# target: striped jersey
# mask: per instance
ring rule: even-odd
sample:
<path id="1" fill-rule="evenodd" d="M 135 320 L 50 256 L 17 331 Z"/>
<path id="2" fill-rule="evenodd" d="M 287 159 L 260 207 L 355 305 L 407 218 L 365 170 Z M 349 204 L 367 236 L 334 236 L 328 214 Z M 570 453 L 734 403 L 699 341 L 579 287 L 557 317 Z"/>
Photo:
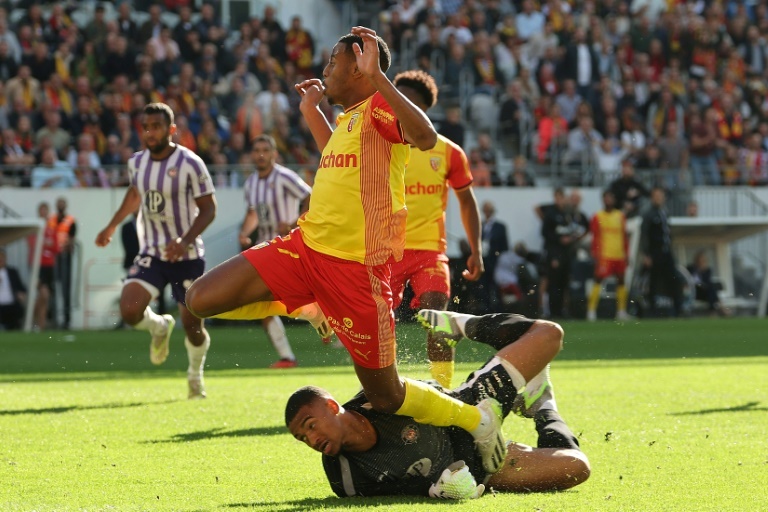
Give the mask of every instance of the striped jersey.
<path id="1" fill-rule="evenodd" d="M 210 174 L 200 157 L 186 147 L 176 145 L 174 151 L 165 159 L 156 161 L 151 158 L 149 150 L 145 149 L 134 154 L 128 162 L 130 185 L 136 188 L 141 198 L 141 205 L 137 221 L 137 231 L 140 247 L 140 254 L 164 259 L 164 249 L 169 242 L 181 237 L 188 231 L 197 215 L 198 211 L 195 199 L 215 192 Z M 205 254 L 202 239 L 198 236 L 182 259 L 187 260 L 202 258 Z"/>
<path id="2" fill-rule="evenodd" d="M 448 186 L 458 191 L 471 185 L 473 180 L 465 153 L 460 147 L 442 135 L 438 135 L 437 143 L 431 150 L 423 151 L 416 148 L 411 148 L 411 156 L 405 174 L 406 205 L 408 210 L 406 229 L 406 249 L 413 249 L 445 252 L 447 246 L 445 230 L 445 211 L 447 203 Z"/>
<path id="3" fill-rule="evenodd" d="M 257 238 L 254 242 L 259 243 L 270 240 L 278 236 L 278 227 L 280 223 L 294 224 L 298 218 L 301 202 L 311 193 L 311 189 L 295 172 L 276 163 L 269 175 L 262 179 L 256 171 L 249 176 L 244 185 L 246 203 L 249 210 L 254 210 L 258 217 Z"/>
<path id="4" fill-rule="evenodd" d="M 384 264 L 391 258 L 399 262 L 404 249 L 406 214 L 405 206 L 404 177 L 410 150 L 394 112 L 381 94 L 377 92 L 366 100 L 348 109 L 337 117 L 335 129 L 323 150 L 313 188 L 309 211 L 298 221 L 305 244 L 317 252 L 371 266 Z"/>

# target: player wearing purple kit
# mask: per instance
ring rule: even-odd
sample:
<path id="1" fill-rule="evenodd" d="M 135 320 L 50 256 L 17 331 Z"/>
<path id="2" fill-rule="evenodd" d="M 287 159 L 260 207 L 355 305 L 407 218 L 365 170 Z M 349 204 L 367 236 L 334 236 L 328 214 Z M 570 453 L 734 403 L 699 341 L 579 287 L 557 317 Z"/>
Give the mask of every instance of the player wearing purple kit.
<path id="1" fill-rule="evenodd" d="M 150 361 L 157 366 L 165 361 L 169 352 L 169 343 L 175 320 L 171 315 L 157 315 L 148 305 L 167 284 L 171 284 L 172 294 L 179 306 L 179 315 L 186 333 L 185 343 L 189 361 L 188 376 L 189 398 L 204 398 L 203 367 L 210 340 L 202 320 L 191 314 L 185 306 L 185 290 L 204 273 L 204 247 L 200 235 L 216 216 L 216 205 L 211 177 L 204 163 L 194 152 L 170 141 L 176 129 L 173 111 L 164 103 L 151 103 L 144 108 L 142 123 L 144 143 L 147 149 L 135 153 L 128 163 L 130 185 L 121 205 L 108 224 L 96 237 L 96 246 L 103 247 L 109 243 L 116 229 L 126 217 L 138 209 L 137 231 L 140 249 L 123 287 L 120 303 L 122 320 L 137 329 L 150 331 L 151 336 Z"/>

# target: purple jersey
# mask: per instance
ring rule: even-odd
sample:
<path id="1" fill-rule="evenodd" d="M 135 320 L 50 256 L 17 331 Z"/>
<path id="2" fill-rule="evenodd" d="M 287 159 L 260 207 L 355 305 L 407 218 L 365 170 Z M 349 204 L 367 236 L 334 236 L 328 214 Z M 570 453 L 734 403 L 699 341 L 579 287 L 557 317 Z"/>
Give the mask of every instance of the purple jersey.
<path id="1" fill-rule="evenodd" d="M 189 229 L 198 213 L 195 199 L 215 192 L 210 174 L 200 157 L 185 147 L 176 145 L 175 150 L 165 159 L 156 161 L 151 159 L 149 149 L 135 153 L 128 162 L 130 182 L 137 190 L 142 200 L 137 222 L 137 233 L 140 245 L 140 254 L 163 259 L 165 246 L 171 241 L 183 236 Z M 202 239 L 198 236 L 182 259 L 187 260 L 202 258 L 205 254 Z"/>
<path id="2" fill-rule="evenodd" d="M 259 243 L 270 240 L 278 236 L 278 225 L 281 223 L 294 224 L 298 218 L 301 202 L 311 193 L 311 189 L 296 173 L 276 163 L 270 175 L 262 180 L 256 171 L 247 179 L 244 185 L 246 202 L 249 210 L 255 210 L 258 216 L 257 238 L 254 242 Z"/>

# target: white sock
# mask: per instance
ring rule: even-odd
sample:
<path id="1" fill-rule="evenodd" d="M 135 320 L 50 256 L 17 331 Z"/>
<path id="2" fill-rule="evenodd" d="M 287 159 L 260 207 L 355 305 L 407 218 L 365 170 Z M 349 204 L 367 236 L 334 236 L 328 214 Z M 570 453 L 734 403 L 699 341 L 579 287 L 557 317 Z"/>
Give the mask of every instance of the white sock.
<path id="1" fill-rule="evenodd" d="M 276 351 L 281 359 L 286 359 L 295 360 L 295 356 L 290 346 L 282 320 L 276 316 L 264 318 L 263 323 L 264 327 Z"/>
<path id="2" fill-rule="evenodd" d="M 145 330 L 154 335 L 163 329 L 167 329 L 167 321 L 162 316 L 157 314 L 148 306 L 147 306 L 144 312 L 144 316 L 137 324 L 133 325 L 133 328 L 139 330 Z"/>
<path id="3" fill-rule="evenodd" d="M 544 293 L 543 295 L 542 293 L 542 315 L 545 316 L 550 316 L 549 295 L 548 293 Z"/>
<path id="4" fill-rule="evenodd" d="M 210 337 L 207 331 L 204 331 L 205 335 L 205 342 L 200 346 L 195 346 L 185 336 L 185 346 L 187 351 L 189 363 L 188 372 L 188 377 L 197 377 L 202 379 L 204 365 L 207 352 L 210 346 Z"/>
<path id="5" fill-rule="evenodd" d="M 454 319 L 462 334 L 466 336 L 465 328 L 467 321 L 473 318 L 477 318 L 477 316 L 468 314 L 456 313 L 451 312 L 451 317 Z"/>

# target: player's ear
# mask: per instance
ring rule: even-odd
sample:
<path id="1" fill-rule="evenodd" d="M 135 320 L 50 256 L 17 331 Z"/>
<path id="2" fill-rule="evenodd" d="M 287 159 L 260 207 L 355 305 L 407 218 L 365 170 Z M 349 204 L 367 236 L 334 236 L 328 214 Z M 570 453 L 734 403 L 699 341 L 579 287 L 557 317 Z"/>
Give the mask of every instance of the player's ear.
<path id="1" fill-rule="evenodd" d="M 340 405 L 334 399 L 330 398 L 326 399 L 326 403 L 328 407 L 332 412 L 335 415 L 339 413 L 341 409 Z"/>
<path id="2" fill-rule="evenodd" d="M 169 128 L 169 134 L 172 136 L 176 133 L 177 129 L 177 125 L 175 124 L 171 124 Z"/>

